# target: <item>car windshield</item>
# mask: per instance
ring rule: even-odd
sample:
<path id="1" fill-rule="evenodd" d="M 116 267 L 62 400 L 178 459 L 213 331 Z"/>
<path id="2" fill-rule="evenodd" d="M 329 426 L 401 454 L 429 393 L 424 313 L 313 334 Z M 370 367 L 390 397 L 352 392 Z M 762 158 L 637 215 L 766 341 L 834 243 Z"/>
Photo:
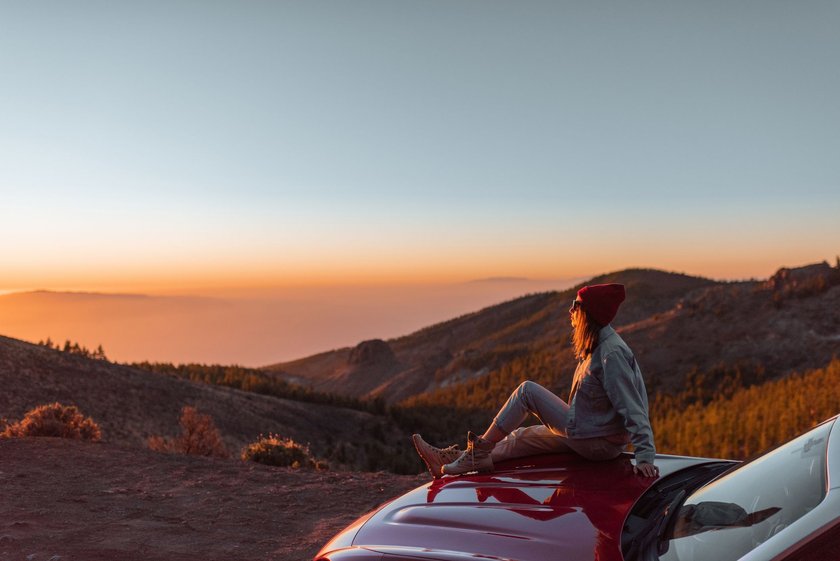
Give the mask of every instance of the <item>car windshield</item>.
<path id="1" fill-rule="evenodd" d="M 807 513 L 820 503 L 826 494 L 826 452 L 829 433 L 834 422 L 828 422 L 776 449 L 724 475 L 693 493 L 682 505 L 669 526 L 670 530 L 660 550 L 668 549 L 660 557 L 660 561 L 722 561 L 738 559 Z"/>

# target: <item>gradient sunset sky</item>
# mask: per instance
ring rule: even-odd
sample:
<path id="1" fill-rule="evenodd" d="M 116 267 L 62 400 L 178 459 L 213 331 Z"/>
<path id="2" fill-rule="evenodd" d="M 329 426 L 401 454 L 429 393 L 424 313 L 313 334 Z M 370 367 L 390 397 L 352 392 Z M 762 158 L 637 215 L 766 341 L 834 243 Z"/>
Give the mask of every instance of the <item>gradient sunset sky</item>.
<path id="1" fill-rule="evenodd" d="M 46 1 L 0 2 L 0 291 L 35 289 L 167 292 L 255 286 L 440 283 L 499 276 L 545 279 L 581 277 L 637 265 L 721 278 L 766 277 L 779 267 L 833 259 L 840 249 L 840 2 L 715 2 L 273 1 Z"/>

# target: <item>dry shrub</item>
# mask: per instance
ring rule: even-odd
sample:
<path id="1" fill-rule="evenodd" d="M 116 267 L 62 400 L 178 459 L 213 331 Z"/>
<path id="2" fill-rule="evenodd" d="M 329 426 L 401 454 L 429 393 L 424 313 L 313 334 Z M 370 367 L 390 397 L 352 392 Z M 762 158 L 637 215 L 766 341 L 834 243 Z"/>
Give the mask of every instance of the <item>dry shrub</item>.
<path id="1" fill-rule="evenodd" d="M 266 436 L 260 436 L 259 440 L 248 445 L 242 450 L 241 457 L 242 461 L 252 461 L 273 466 L 316 469 L 328 469 L 327 463 L 312 456 L 308 446 L 300 444 L 291 439 L 270 434 Z"/>
<path id="2" fill-rule="evenodd" d="M 209 415 L 199 413 L 196 408 L 189 406 L 184 406 L 181 412 L 180 423 L 182 430 L 182 435 L 175 437 L 152 436 L 147 439 L 147 444 L 150 449 L 161 452 L 227 458 L 229 454 L 223 443 L 219 432 L 212 419 Z"/>
<path id="3" fill-rule="evenodd" d="M 75 406 L 66 406 L 56 402 L 51 404 L 41 405 L 28 411 L 20 422 L 7 424 L 1 435 L 5 437 L 57 437 L 82 440 L 97 441 L 101 440 L 101 431 L 97 423 L 89 417 L 85 417 Z"/>

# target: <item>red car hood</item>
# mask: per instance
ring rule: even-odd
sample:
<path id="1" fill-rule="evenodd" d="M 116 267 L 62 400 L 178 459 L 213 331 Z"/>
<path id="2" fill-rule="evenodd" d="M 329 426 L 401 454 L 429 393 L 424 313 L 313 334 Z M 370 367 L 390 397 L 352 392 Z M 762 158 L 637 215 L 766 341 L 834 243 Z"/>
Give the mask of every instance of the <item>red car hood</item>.
<path id="1" fill-rule="evenodd" d="M 532 457 L 500 464 L 494 474 L 443 478 L 416 489 L 387 504 L 363 523 L 352 541 L 353 547 L 389 556 L 435 559 L 513 559 L 522 561 L 558 559 L 574 561 L 621 561 L 620 536 L 624 520 L 635 501 L 656 479 L 636 476 L 627 454 L 614 461 L 594 463 L 569 454 Z M 694 458 L 660 456 L 657 460 L 661 476 L 704 461 Z"/>

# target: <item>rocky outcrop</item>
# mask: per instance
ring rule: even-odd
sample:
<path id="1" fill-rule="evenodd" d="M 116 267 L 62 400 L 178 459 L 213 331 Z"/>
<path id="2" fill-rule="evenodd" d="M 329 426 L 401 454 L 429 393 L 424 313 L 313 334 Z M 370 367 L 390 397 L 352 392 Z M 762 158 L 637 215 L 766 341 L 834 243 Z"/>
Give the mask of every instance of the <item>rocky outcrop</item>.
<path id="1" fill-rule="evenodd" d="M 388 343 L 380 339 L 374 339 L 361 342 L 352 350 L 347 361 L 349 365 L 358 366 L 370 366 L 391 363 L 396 361 L 396 356 Z"/>
<path id="2" fill-rule="evenodd" d="M 791 297 L 805 297 L 823 293 L 833 286 L 840 284 L 840 267 L 833 268 L 826 262 L 795 268 L 781 268 L 762 286 L 773 291 L 773 300 L 778 304 Z"/>

